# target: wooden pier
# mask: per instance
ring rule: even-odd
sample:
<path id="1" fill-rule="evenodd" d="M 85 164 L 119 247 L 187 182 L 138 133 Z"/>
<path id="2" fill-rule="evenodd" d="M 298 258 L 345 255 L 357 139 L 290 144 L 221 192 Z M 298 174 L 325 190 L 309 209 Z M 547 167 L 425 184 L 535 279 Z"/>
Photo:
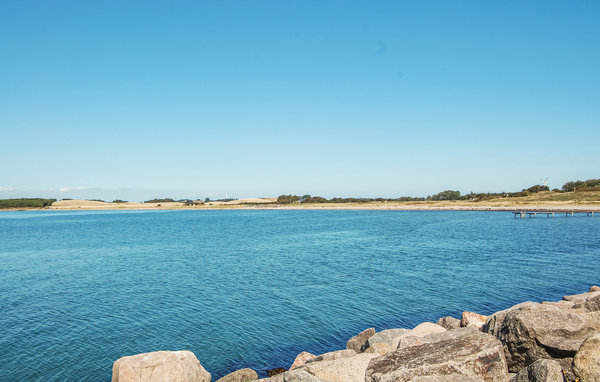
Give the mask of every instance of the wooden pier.
<path id="1" fill-rule="evenodd" d="M 552 217 L 556 215 L 560 215 L 565 214 L 566 217 L 573 217 L 579 214 L 585 214 L 589 217 L 594 217 L 597 211 L 589 210 L 521 210 L 519 211 L 513 211 L 514 217 L 523 219 L 527 217 L 534 218 L 538 215 L 546 215 L 547 218 Z"/>

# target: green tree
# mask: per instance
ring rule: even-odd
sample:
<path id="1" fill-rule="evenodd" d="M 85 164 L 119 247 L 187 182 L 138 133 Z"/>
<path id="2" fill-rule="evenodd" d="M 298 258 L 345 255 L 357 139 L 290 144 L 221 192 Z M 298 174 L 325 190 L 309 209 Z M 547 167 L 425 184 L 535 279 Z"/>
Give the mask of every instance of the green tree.
<path id="1" fill-rule="evenodd" d="M 432 196 L 431 195 L 431 200 L 437 201 L 452 200 L 457 200 L 461 199 L 461 196 L 459 191 L 450 190 L 446 190 Z"/>

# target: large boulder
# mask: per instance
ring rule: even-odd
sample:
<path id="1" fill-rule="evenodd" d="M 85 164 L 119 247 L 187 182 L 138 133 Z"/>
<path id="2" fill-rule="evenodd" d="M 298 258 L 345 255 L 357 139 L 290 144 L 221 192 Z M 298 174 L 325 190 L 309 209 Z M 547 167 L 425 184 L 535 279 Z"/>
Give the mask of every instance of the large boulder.
<path id="1" fill-rule="evenodd" d="M 241 369 L 233 372 L 217 380 L 216 382 L 245 382 L 254 381 L 258 379 L 258 375 L 254 370 L 247 368 Z"/>
<path id="2" fill-rule="evenodd" d="M 155 382 L 188 382 L 210 382 L 211 376 L 202 366 L 192 351 L 158 351 L 156 352 L 146 353 L 123 357 L 114 362 L 113 369 L 112 382 Z"/>
<path id="3" fill-rule="evenodd" d="M 561 366 L 556 361 L 547 359 L 540 359 L 520 371 L 512 378 L 510 382 L 564 382 Z"/>
<path id="4" fill-rule="evenodd" d="M 554 359 L 561 364 L 562 368 L 570 371 L 572 359 L 584 340 L 600 328 L 600 312 L 589 312 L 582 309 L 566 309 L 551 305 L 526 302 L 492 315 L 483 327 L 483 331 L 493 335 L 503 343 L 505 353 L 510 372 L 516 372 L 528 366 L 538 359 Z"/>
<path id="5" fill-rule="evenodd" d="M 408 335 L 419 337 L 424 337 L 428 335 L 438 333 L 445 332 L 446 329 L 436 324 L 429 322 L 423 322 L 415 327 L 405 334 L 405 336 Z"/>
<path id="6" fill-rule="evenodd" d="M 308 363 L 303 367 L 307 372 L 324 381 L 331 382 L 365 382 L 365 372 L 371 360 L 378 356 L 375 354 L 362 353 L 351 357 L 341 358 L 329 361 L 313 362 Z"/>
<path id="7" fill-rule="evenodd" d="M 372 337 L 375 333 L 375 328 L 369 328 L 351 338 L 347 343 L 347 349 L 353 350 L 357 353 L 363 352 L 367 347 L 367 340 Z"/>
<path id="8" fill-rule="evenodd" d="M 469 381 L 504 382 L 509 379 L 502 344 L 492 336 L 480 332 L 472 328 L 463 328 L 430 335 L 425 338 L 431 342 L 399 349 L 393 352 L 372 360 L 365 373 L 365 382 L 387 382 L 432 381 Z"/>
<path id="9" fill-rule="evenodd" d="M 582 344 L 575 355 L 573 363 L 573 372 L 583 381 L 600 381 L 600 334 L 595 334 L 586 339 Z"/>
<path id="10" fill-rule="evenodd" d="M 305 364 L 307 360 L 316 357 L 315 355 L 304 351 L 297 355 L 297 356 L 294 361 L 289 370 L 292 370 Z"/>
<path id="11" fill-rule="evenodd" d="M 411 330 L 405 329 L 387 329 L 373 335 L 373 336 L 368 339 L 367 344 L 367 348 L 372 346 L 378 343 L 386 343 L 395 349 L 401 337 Z"/>
<path id="12" fill-rule="evenodd" d="M 450 316 L 446 316 L 441 318 L 435 323 L 438 325 L 448 330 L 456 329 L 460 327 L 460 320 L 456 318 Z"/>
<path id="13" fill-rule="evenodd" d="M 353 350 L 349 349 L 344 349 L 346 350 L 341 350 L 329 352 L 306 360 L 305 364 L 314 362 L 327 361 L 336 360 L 342 358 L 346 358 L 356 356 L 357 353 Z"/>

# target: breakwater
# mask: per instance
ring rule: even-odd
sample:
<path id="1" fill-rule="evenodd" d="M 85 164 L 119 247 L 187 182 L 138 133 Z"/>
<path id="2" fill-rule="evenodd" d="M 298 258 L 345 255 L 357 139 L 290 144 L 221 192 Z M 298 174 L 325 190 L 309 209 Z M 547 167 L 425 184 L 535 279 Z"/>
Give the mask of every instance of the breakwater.
<path id="1" fill-rule="evenodd" d="M 488 316 L 466 311 L 458 318 L 448 316 L 440 318 L 436 323 L 424 322 L 411 329 L 399 328 L 376 332 L 374 328 L 365 329 L 348 340 L 345 349 L 334 350 L 320 355 L 302 352 L 290 363 L 289 370 L 282 368 L 272 369 L 268 378 L 260 379 L 254 370 L 247 368 L 239 370 L 221 378 L 216 382 L 244 382 L 257 380 L 267 382 L 378 382 L 417 381 L 546 382 L 576 381 L 595 382 L 600 380 L 600 289 L 593 285 L 588 292 L 564 297 L 559 301 L 535 303 L 525 302 Z M 211 382 L 211 375 L 201 364 L 191 351 L 164 351 L 124 357 L 114 363 L 112 382 L 119 382 L 177 380 L 183 382 Z"/>

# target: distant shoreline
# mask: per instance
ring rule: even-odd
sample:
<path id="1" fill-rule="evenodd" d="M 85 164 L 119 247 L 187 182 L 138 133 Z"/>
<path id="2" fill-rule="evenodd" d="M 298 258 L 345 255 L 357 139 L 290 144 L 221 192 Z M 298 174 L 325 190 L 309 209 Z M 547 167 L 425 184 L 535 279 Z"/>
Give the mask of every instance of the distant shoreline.
<path id="1" fill-rule="evenodd" d="M 1 211 L 131 211 L 137 210 L 141 211 L 166 210 L 190 211 L 247 210 L 314 210 L 331 210 L 416 211 L 536 211 L 564 212 L 571 211 L 587 211 L 600 212 L 600 203 L 577 204 L 559 203 L 541 203 L 501 205 L 481 202 L 422 202 L 418 203 L 412 202 L 400 202 L 392 203 L 376 202 L 362 203 L 293 204 L 289 205 L 260 203 L 246 204 L 239 203 L 210 205 L 206 204 L 189 206 L 182 203 L 123 203 L 119 204 L 72 200 L 66 205 L 61 205 L 59 201 L 48 207 L 40 208 L 13 208 L 1 209 Z"/>

